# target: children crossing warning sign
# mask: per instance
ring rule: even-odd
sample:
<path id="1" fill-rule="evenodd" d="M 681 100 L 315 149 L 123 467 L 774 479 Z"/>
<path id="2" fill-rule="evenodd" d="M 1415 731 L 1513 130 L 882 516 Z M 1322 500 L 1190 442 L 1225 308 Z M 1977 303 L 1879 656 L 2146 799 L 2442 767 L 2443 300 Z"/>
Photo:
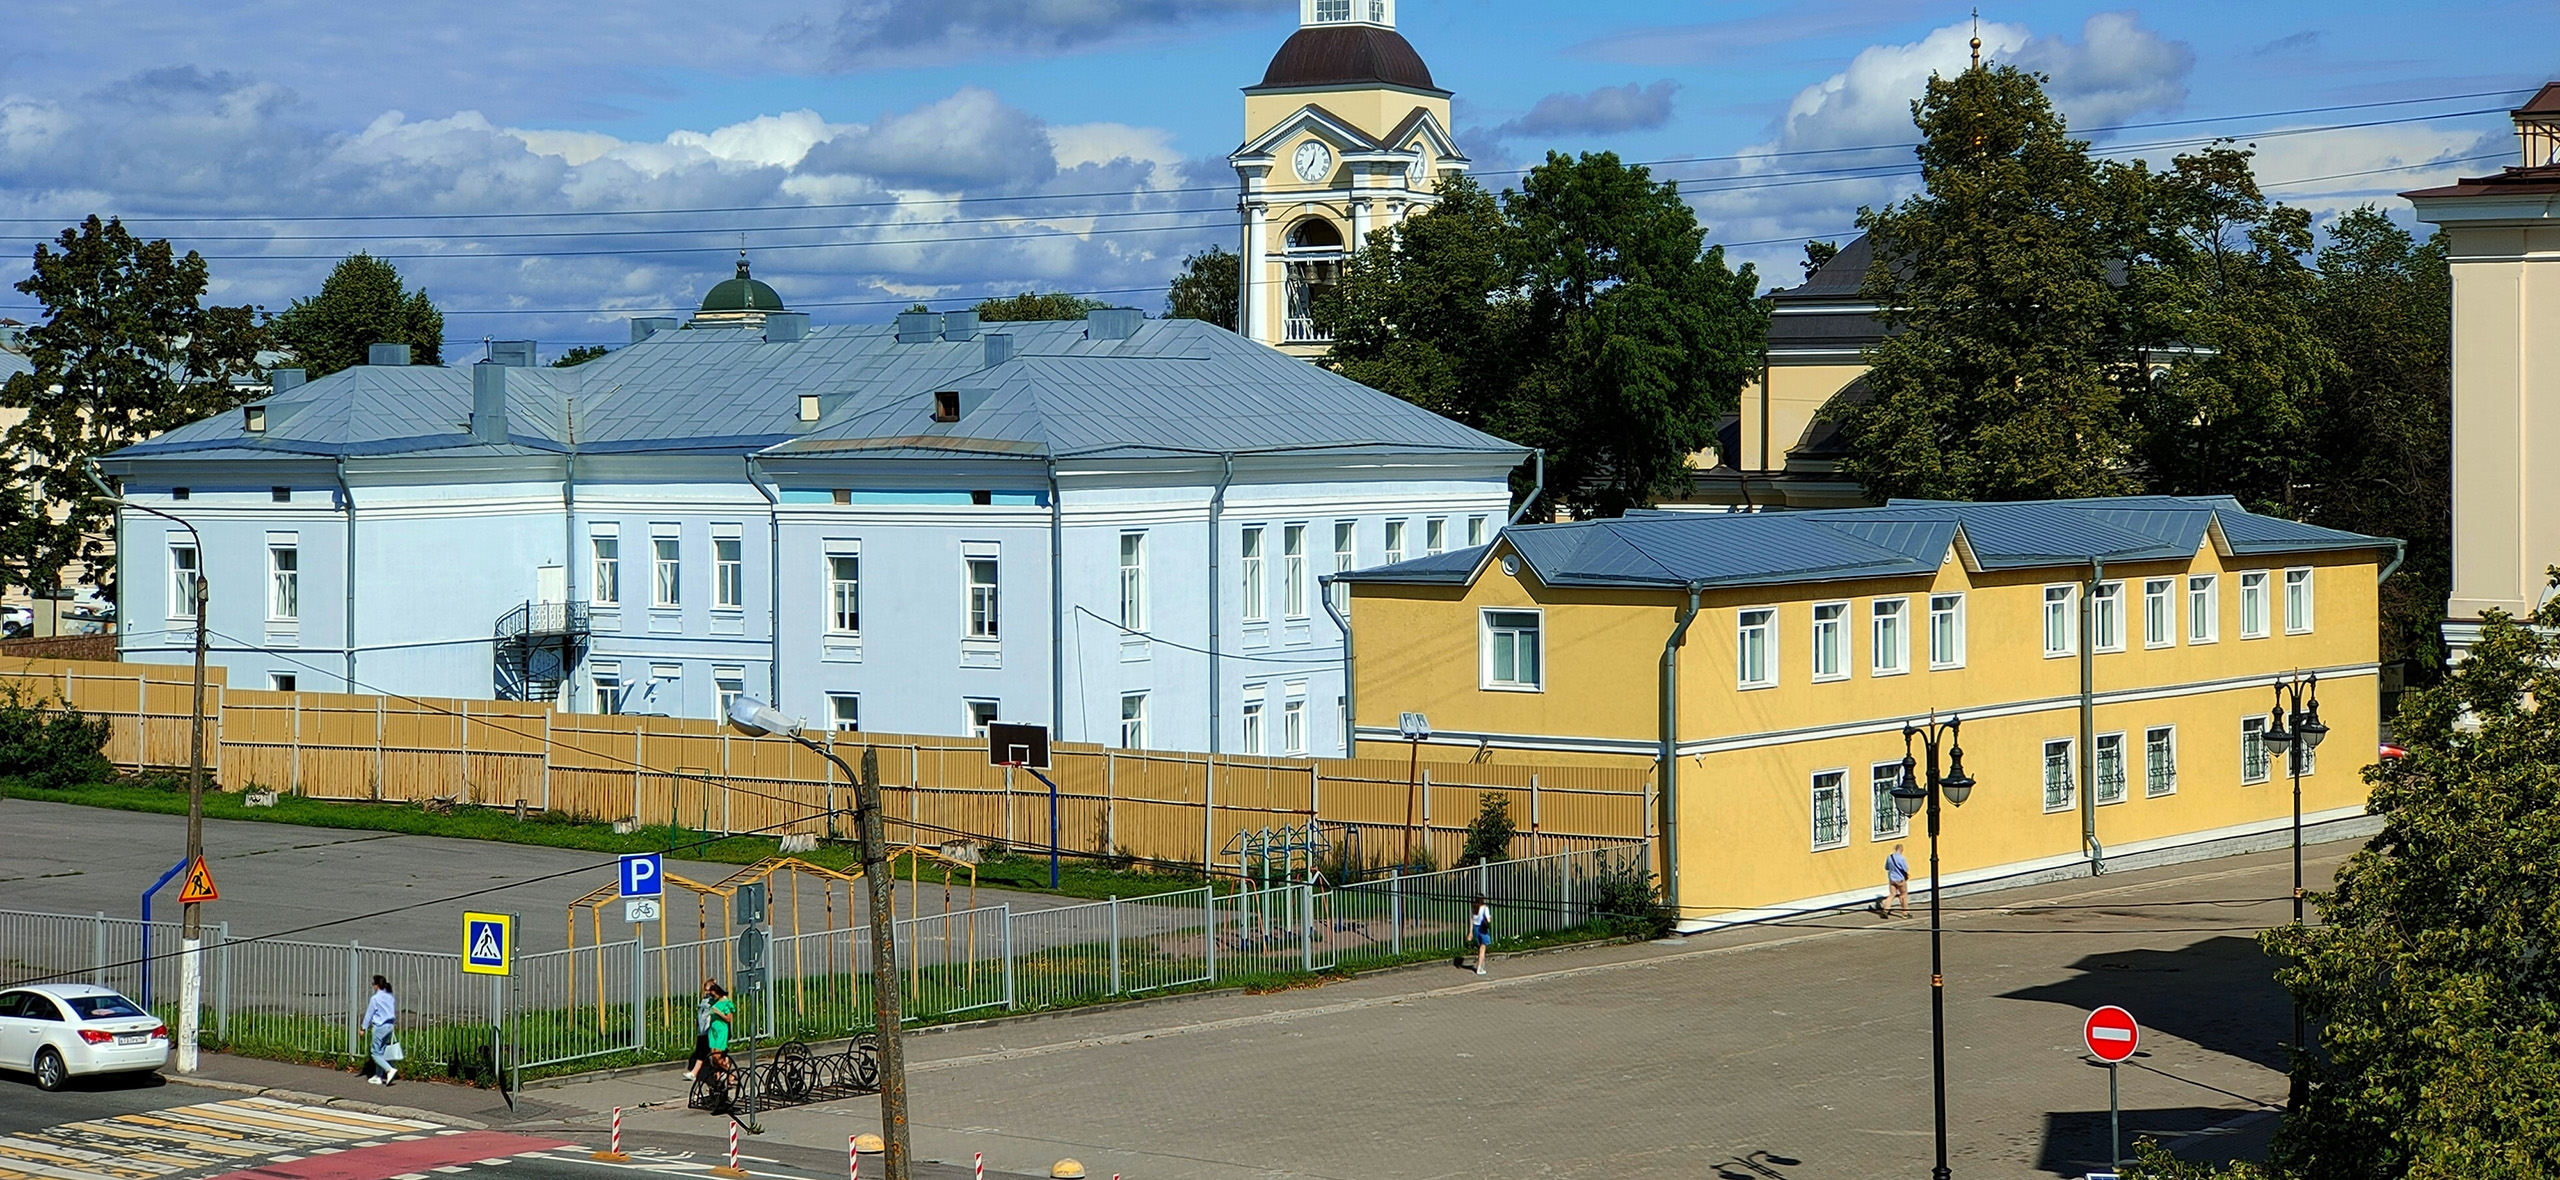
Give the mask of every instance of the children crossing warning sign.
<path id="1" fill-rule="evenodd" d="M 188 868 L 180 897 L 180 902 L 190 904 L 219 900 L 219 894 L 204 858 L 200 854 Z"/>
<path id="2" fill-rule="evenodd" d="M 511 974 L 513 915 L 465 912 L 464 953 L 462 968 L 466 973 L 503 976 Z"/>

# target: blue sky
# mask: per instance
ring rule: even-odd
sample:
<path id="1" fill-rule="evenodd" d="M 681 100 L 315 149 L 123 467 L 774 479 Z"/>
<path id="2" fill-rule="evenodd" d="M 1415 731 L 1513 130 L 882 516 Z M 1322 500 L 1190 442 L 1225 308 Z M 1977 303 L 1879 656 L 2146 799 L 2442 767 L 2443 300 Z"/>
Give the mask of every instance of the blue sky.
<path id="1" fill-rule="evenodd" d="M 211 258 L 219 298 L 277 308 L 314 289 L 336 256 L 360 247 L 391 255 L 447 309 L 454 340 L 528 336 L 557 347 L 627 339 L 623 317 L 686 304 L 724 274 L 743 230 L 761 276 L 822 321 L 881 319 L 913 299 L 956 305 L 997 290 L 1073 289 L 1152 310 L 1184 253 L 1231 239 L 1233 175 L 1222 159 L 1242 135 L 1240 96 L 1297 22 L 1296 0 L 782 0 L 731 9 L 667 0 L 497 6 L 267 0 L 241 5 L 19 0 L 0 29 L 0 282 L 20 278 L 34 240 L 92 211 L 116 213 Z M 1399 26 L 1457 97 L 1460 140 L 1494 182 L 1548 150 L 1613 150 L 1681 180 L 1715 235 L 1777 286 L 1795 281 L 1802 236 L 1845 236 L 1856 209 L 1907 193 L 1907 107 L 1930 71 L 1962 65 L 1967 16 L 1963 5 L 1827 0 L 1706 4 L 1400 0 Z M 2560 69 L 2560 6 L 2509 1 L 2423 8 L 2367 2 L 2233 4 L 2185 0 L 2130 7 L 2031 1 L 1984 12 L 1989 55 L 2044 70 L 2065 113 L 2105 147 L 2164 158 L 2174 142 L 2225 133 L 2255 143 L 2270 187 L 2321 215 L 2504 163 L 2512 147 L 2502 109 Z M 0 291 L 0 315 L 35 318 L 26 297 Z"/>

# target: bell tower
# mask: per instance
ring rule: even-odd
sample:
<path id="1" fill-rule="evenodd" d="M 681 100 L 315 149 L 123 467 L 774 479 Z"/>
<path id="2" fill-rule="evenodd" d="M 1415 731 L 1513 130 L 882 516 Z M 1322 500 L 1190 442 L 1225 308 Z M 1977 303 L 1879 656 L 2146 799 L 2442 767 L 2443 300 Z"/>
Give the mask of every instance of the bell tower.
<path id="1" fill-rule="evenodd" d="M 1245 140 L 1229 159 L 1239 175 L 1240 333 L 1308 360 L 1321 355 L 1329 344 L 1309 318 L 1314 301 L 1339 275 L 1349 253 L 1367 245 L 1373 231 L 1390 228 L 1435 201 L 1439 179 L 1469 165 L 1449 133 L 1450 92 L 1437 87 L 1421 57 L 1394 27 L 1395 0 L 1301 0 L 1301 26 L 1275 54 L 1261 83 L 1245 88 Z"/>

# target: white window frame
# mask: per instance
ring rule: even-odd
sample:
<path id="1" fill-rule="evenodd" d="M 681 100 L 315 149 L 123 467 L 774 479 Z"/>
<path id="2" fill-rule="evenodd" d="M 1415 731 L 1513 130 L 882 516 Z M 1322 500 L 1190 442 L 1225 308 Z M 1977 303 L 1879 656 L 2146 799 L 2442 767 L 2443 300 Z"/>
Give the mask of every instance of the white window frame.
<path id="1" fill-rule="evenodd" d="M 1903 838 L 1908 832 L 1910 818 L 1903 815 L 1894 803 L 1891 791 L 1898 783 L 1901 771 L 1901 761 L 1874 763 L 1870 768 L 1871 808 L 1871 840 L 1877 842 Z"/>
<path id="2" fill-rule="evenodd" d="M 1871 676 L 1903 675 L 1909 671 L 1909 599 L 1900 597 L 1872 599 L 1870 605 Z"/>
<path id="3" fill-rule="evenodd" d="M 962 559 L 964 588 L 963 607 L 963 636 L 972 640 L 996 641 L 1001 639 L 1001 560 L 999 547 L 995 543 L 964 542 Z M 985 581 L 980 579 L 982 563 L 987 574 Z"/>
<path id="4" fill-rule="evenodd" d="M 828 697 L 829 705 L 829 724 L 832 732 L 860 732 L 860 698 L 858 693 L 829 693 Z"/>
<path id="5" fill-rule="evenodd" d="M 861 634 L 861 553 L 858 546 L 848 546 L 841 551 L 831 551 L 822 555 L 826 585 L 826 622 L 828 635 L 857 636 Z M 842 576 L 847 571 L 837 563 L 849 563 L 851 577 Z"/>
<path id="6" fill-rule="evenodd" d="M 2269 782 L 2272 776 L 2273 756 L 2262 741 L 2267 719 L 2264 714 L 2252 713 L 2242 718 L 2240 724 L 2240 781 L 2242 785 L 2257 785 Z"/>
<path id="7" fill-rule="evenodd" d="M 299 553 L 298 536 L 291 534 L 270 534 L 266 539 L 267 569 L 266 620 L 271 623 L 299 623 Z"/>
<path id="8" fill-rule="evenodd" d="M 1351 571 L 1356 563 L 1356 521 L 1344 520 L 1334 522 L 1334 572 L 1338 574 Z M 1348 586 L 1338 581 L 1329 586 L 1335 610 L 1348 612 Z"/>
<path id="9" fill-rule="evenodd" d="M 964 729 L 969 737 L 982 738 L 987 736 L 989 724 L 1001 720 L 1000 700 L 996 698 L 963 698 Z"/>
<path id="10" fill-rule="evenodd" d="M 1385 522 L 1384 531 L 1385 540 L 1384 555 L 1384 563 L 1391 565 L 1405 560 L 1405 548 L 1407 521 L 1401 520 L 1390 520 Z"/>
<path id="11" fill-rule="evenodd" d="M 1489 518 L 1481 515 L 1469 517 L 1467 521 L 1467 547 L 1473 548 L 1487 543 Z"/>
<path id="12" fill-rule="evenodd" d="M 271 671 L 269 675 L 270 681 L 270 691 L 289 693 L 297 691 L 298 674 L 293 672 L 279 672 Z"/>
<path id="13" fill-rule="evenodd" d="M 1308 751 L 1308 737 L 1306 711 L 1306 681 L 1293 681 L 1284 686 L 1280 732 L 1281 740 L 1281 754 L 1289 756 L 1302 756 Z"/>
<path id="14" fill-rule="evenodd" d="M 714 589 L 713 610 L 742 611 L 745 606 L 743 539 L 734 526 L 713 526 Z"/>
<path id="15" fill-rule="evenodd" d="M 620 605 L 620 567 L 618 530 L 611 526 L 593 526 L 590 535 L 590 551 L 591 571 L 590 604 L 599 607 L 614 607 Z"/>
<path id="16" fill-rule="evenodd" d="M 169 599 L 167 618 L 193 621 L 196 616 L 196 588 L 202 577 L 202 553 L 193 541 L 170 541 L 167 546 L 170 575 L 168 587 Z"/>
<path id="17" fill-rule="evenodd" d="M 2045 813 L 2052 813 L 2070 810 L 2076 803 L 2077 789 L 2076 738 L 2049 739 L 2043 743 L 2040 780 L 2043 790 Z M 2061 771 L 2057 781 L 2057 767 Z"/>
<path id="18" fill-rule="evenodd" d="M 2144 583 L 2145 649 L 2166 648 L 2175 645 L 2178 629 L 2175 608 L 2176 578 L 2147 578 Z"/>
<path id="19" fill-rule="evenodd" d="M 1304 619 L 1308 617 L 1310 604 L 1308 590 L 1308 564 L 1306 550 L 1307 524 L 1291 523 L 1282 527 L 1283 617 L 1287 619 Z"/>
<path id="20" fill-rule="evenodd" d="M 1265 755 L 1266 729 L 1266 694 L 1262 685 L 1246 686 L 1240 704 L 1239 754 Z"/>
<path id="21" fill-rule="evenodd" d="M 1240 531 L 1239 558 L 1240 595 L 1239 602 L 1241 620 L 1248 623 L 1268 621 L 1267 586 L 1265 582 L 1264 539 L 1265 528 L 1261 525 L 1248 525 Z"/>
<path id="22" fill-rule="evenodd" d="M 2315 600 L 2316 578 L 2312 567 L 2289 567 L 2284 572 L 2285 633 L 2289 635 L 2307 634 L 2313 632 L 2315 625 Z"/>
<path id="23" fill-rule="evenodd" d="M 1148 693 L 1143 691 L 1121 693 L 1120 749 L 1146 750 Z"/>
<path id="24" fill-rule="evenodd" d="M 1847 600 L 1811 604 L 1809 612 L 1810 623 L 1808 657 L 1811 679 L 1817 683 L 1842 681 L 1849 678 L 1850 645 L 1846 631 Z M 1824 611 L 1836 612 L 1826 619 Z M 1829 641 L 1829 652 L 1825 650 L 1826 637 Z"/>
<path id="25" fill-rule="evenodd" d="M 1145 561 L 1146 534 L 1141 530 L 1119 533 L 1118 552 L 1120 587 L 1120 626 L 1126 632 L 1144 632 L 1147 624 L 1147 587 Z"/>
<path id="26" fill-rule="evenodd" d="M 2125 583 L 2119 580 L 2099 583 L 2090 604 L 2095 642 L 2094 652 L 2102 653 L 2119 653 L 2126 650 Z"/>
<path id="27" fill-rule="evenodd" d="M 2146 798 L 2156 798 L 2175 794 L 2177 787 L 2176 730 L 2174 726 L 2156 726 L 2147 729 L 2145 735 Z"/>
<path id="28" fill-rule="evenodd" d="M 1544 655 L 1543 648 L 1543 610 L 1536 608 L 1487 608 L 1480 609 L 1480 688 L 1486 691 L 1539 692 L 1543 690 Z M 1513 640 L 1513 676 L 1507 680 L 1498 676 L 1499 650 L 1502 639 L 1507 636 Z M 1519 678 L 1519 639 L 1525 634 L 1529 640 L 1531 675 L 1527 680 Z M 1518 616 L 1527 616 L 1529 622 L 1525 630 L 1517 622 Z M 1497 625 L 1497 616 L 1512 616 L 1505 624 Z"/>
<path id="29" fill-rule="evenodd" d="M 734 701 L 745 694 L 745 670 L 741 667 L 714 667 L 715 699 L 719 717 L 726 718 Z"/>
<path id="30" fill-rule="evenodd" d="M 1818 851 L 1842 848 L 1848 845 L 1851 826 L 1848 810 L 1845 784 L 1846 768 L 1835 768 L 1815 772 L 1811 777 L 1809 804 L 1809 833 L 1811 850 Z M 1826 826 L 1825 809 L 1826 798 L 1830 801 L 1831 823 Z M 1835 829 L 1827 832 L 1826 827 Z"/>
<path id="31" fill-rule="evenodd" d="M 2127 734 L 2122 731 L 2094 734 L 2093 755 L 2093 802 L 2099 806 L 2118 804 L 2130 797 L 2125 741 Z M 2108 797 L 2106 789 L 2109 782 L 2108 750 L 2114 750 L 2113 798 Z"/>
<path id="32" fill-rule="evenodd" d="M 2187 641 L 2190 646 L 2207 645 L 2218 642 L 2219 632 L 2218 589 L 2218 575 L 2188 575 L 2186 589 L 2188 614 Z"/>
<path id="33" fill-rule="evenodd" d="M 651 540 L 651 609 L 681 609 L 681 538 L 673 531 L 660 532 L 654 525 Z"/>
<path id="34" fill-rule="evenodd" d="M 1773 607 L 1745 607 L 1736 611 L 1737 663 L 1737 687 L 1743 689 L 1774 687 L 1779 681 L 1777 634 L 1777 610 Z M 1755 679 L 1750 675 L 1755 652 L 1759 657 L 1761 677 Z"/>
<path id="35" fill-rule="evenodd" d="M 1426 518 L 1424 552 L 1426 556 L 1436 556 L 1447 551 L 1448 521 L 1445 517 Z"/>
<path id="36" fill-rule="evenodd" d="M 619 714 L 624 695 L 624 686 L 619 662 L 596 663 L 590 666 L 588 677 L 591 695 L 598 715 Z"/>
<path id="37" fill-rule="evenodd" d="M 2272 609 L 2269 570 L 2241 571 L 2238 576 L 2239 635 L 2243 640 L 2267 638 L 2272 634 Z M 2252 626 L 2253 604 L 2255 619 Z"/>
<path id="38" fill-rule="evenodd" d="M 1930 595 L 1931 622 L 1930 639 L 1931 669 L 1936 670 L 1962 668 L 1966 661 L 1965 607 L 1967 595 L 1960 593 Z M 1940 648 L 1940 621 L 1943 616 L 1947 621 L 1947 651 Z"/>
<path id="39" fill-rule="evenodd" d="M 2044 658 L 2060 658 L 2074 656 L 2078 653 L 2078 626 L 2077 613 L 2079 586 L 2075 584 L 2044 585 L 2042 596 L 2042 645 Z"/>

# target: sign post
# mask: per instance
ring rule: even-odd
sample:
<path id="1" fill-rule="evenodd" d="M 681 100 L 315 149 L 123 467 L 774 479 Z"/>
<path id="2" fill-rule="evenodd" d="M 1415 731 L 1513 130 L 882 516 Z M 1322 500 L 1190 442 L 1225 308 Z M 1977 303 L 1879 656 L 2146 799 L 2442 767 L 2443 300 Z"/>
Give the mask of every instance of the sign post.
<path id="1" fill-rule="evenodd" d="M 2121 1161 L 2118 1065 L 2136 1053 L 2139 1040 L 2139 1027 L 2129 1012 L 2118 1006 L 2108 1005 L 2091 1012 L 2084 1025 L 2084 1041 L 2090 1052 L 2108 1067 L 2110 1080 L 2110 1168 Z"/>
<path id="2" fill-rule="evenodd" d="M 767 882 L 742 883 L 732 898 L 733 915 L 743 922 L 734 942 L 734 980 L 739 998 L 754 1005 L 756 1019 L 747 1025 L 745 1044 L 745 1064 L 740 1087 L 745 1113 L 743 1124 L 751 1133 L 762 1134 L 757 1118 L 760 1097 L 756 1089 L 755 1053 L 756 1032 L 771 1015 L 766 993 L 771 928 L 766 925 Z"/>

